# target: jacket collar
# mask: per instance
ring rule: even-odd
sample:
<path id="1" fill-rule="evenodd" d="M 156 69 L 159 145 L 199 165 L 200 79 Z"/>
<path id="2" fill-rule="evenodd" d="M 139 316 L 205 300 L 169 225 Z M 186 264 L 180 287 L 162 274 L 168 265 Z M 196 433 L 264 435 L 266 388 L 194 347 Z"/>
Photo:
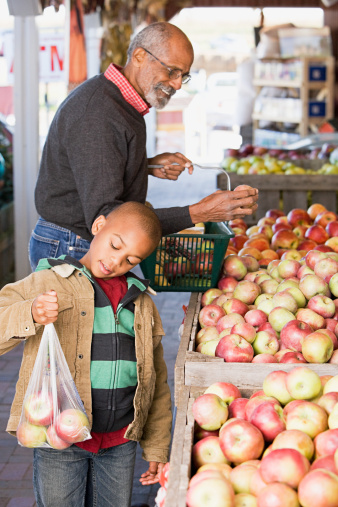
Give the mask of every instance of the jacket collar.
<path id="1" fill-rule="evenodd" d="M 92 282 L 93 280 L 92 275 L 86 267 L 73 257 L 67 255 L 63 255 L 57 258 L 45 258 L 40 260 L 36 269 L 37 272 L 46 269 L 51 269 L 63 278 L 67 278 L 72 275 L 75 270 L 82 271 Z M 125 274 L 128 286 L 128 290 L 134 291 L 133 286 L 139 292 L 144 292 L 148 291 L 152 294 L 157 294 L 149 286 L 150 281 L 147 279 L 142 279 L 133 273 L 129 272 Z"/>

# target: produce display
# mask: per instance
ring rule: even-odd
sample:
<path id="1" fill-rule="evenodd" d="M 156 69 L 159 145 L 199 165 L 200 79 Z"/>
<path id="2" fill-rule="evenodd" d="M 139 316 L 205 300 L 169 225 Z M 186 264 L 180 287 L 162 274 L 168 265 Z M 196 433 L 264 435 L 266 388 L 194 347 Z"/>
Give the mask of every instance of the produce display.
<path id="1" fill-rule="evenodd" d="M 243 219 L 231 222 L 236 235 L 231 239 L 223 265 L 223 274 L 218 283 L 218 287 L 208 289 L 202 296 L 199 318 L 200 329 L 196 337 L 196 352 L 222 358 L 227 362 L 312 363 L 338 363 L 338 228 L 337 215 L 318 204 L 314 204 L 308 210 L 294 209 L 286 217 L 280 210 L 269 210 L 257 225 L 248 229 Z"/>
<path id="2" fill-rule="evenodd" d="M 317 148 L 311 151 L 270 149 L 260 146 L 244 145 L 238 150 L 232 149 L 226 150 L 225 156 L 222 162 L 222 167 L 228 172 L 233 172 L 244 175 L 249 174 L 285 174 L 289 175 L 294 174 L 338 174 L 338 149 L 331 145 L 326 144 L 321 148 Z M 297 162 L 305 160 L 323 160 L 322 166 L 313 170 L 310 162 L 308 168 L 297 165 Z"/>
<path id="3" fill-rule="evenodd" d="M 252 394 L 250 398 L 242 397 L 240 390 L 232 383 L 218 382 L 211 385 L 193 401 L 192 410 L 195 422 L 195 442 L 192 449 L 193 476 L 190 480 L 186 499 L 187 507 L 338 507 L 338 376 L 321 376 L 306 366 L 294 367 L 287 373 L 283 371 L 273 371 L 267 375 L 260 390 Z"/>

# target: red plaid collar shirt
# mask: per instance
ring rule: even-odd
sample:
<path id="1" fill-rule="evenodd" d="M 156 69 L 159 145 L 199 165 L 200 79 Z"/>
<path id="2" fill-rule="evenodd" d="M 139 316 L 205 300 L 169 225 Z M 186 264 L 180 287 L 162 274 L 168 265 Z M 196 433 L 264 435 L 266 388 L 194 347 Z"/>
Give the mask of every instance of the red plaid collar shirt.
<path id="1" fill-rule="evenodd" d="M 107 79 L 113 82 L 119 89 L 124 99 L 138 111 L 143 116 L 149 112 L 149 106 L 140 96 L 120 71 L 122 67 L 115 64 L 111 63 L 105 72 L 104 75 Z"/>

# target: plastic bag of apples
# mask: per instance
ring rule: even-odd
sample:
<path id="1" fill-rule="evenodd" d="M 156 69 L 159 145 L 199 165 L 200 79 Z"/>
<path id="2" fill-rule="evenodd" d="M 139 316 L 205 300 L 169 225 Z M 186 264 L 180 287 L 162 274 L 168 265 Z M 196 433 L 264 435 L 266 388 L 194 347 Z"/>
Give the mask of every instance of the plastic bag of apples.
<path id="1" fill-rule="evenodd" d="M 53 324 L 49 324 L 45 327 L 32 373 L 24 399 L 20 421 L 16 433 L 19 444 L 25 447 L 50 447 L 61 450 L 66 449 L 74 443 L 83 441 L 91 438 L 89 422 L 83 405 L 73 380 Z"/>

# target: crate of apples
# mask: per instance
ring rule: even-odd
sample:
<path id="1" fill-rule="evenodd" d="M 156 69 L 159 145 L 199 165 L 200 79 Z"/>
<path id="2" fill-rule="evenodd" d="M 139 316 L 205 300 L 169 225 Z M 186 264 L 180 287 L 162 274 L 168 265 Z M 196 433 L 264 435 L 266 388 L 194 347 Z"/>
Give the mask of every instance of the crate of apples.
<path id="1" fill-rule="evenodd" d="M 287 372 L 273 371 L 266 376 L 261 389 L 245 397 L 235 385 L 225 382 L 218 382 L 211 385 L 191 402 L 195 428 L 194 439 L 191 443 L 192 469 L 193 473 L 186 496 L 186 506 L 194 507 L 338 507 L 338 376 L 320 376 L 307 366 L 298 366 Z"/>

